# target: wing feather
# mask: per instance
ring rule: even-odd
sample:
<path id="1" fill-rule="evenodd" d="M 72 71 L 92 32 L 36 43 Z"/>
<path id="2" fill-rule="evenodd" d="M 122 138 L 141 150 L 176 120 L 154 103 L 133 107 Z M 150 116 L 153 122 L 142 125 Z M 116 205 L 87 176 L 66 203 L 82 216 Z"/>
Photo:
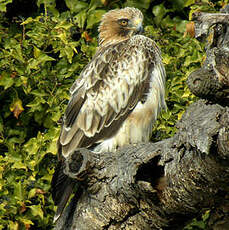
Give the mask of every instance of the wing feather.
<path id="1" fill-rule="evenodd" d="M 133 45 L 127 40 L 115 45 L 99 50 L 89 64 L 83 70 L 80 77 L 73 85 L 70 91 L 72 95 L 64 117 L 64 122 L 60 136 L 59 141 L 62 146 L 62 153 L 65 157 L 73 150 L 78 147 L 87 147 L 97 142 L 114 135 L 128 115 L 134 108 L 141 99 L 144 93 L 146 81 L 149 81 L 150 72 L 149 68 L 153 67 L 155 61 L 153 56 L 149 57 L 150 49 L 144 49 L 143 44 L 137 43 Z"/>
<path id="2" fill-rule="evenodd" d="M 89 130 L 88 131 L 90 134 L 91 135 L 94 133 L 96 133 L 98 129 L 100 122 L 101 118 L 102 119 L 97 112 L 96 110 L 93 115 L 92 125 L 91 126 Z"/>
<path id="3" fill-rule="evenodd" d="M 80 91 L 79 93 L 75 94 L 71 99 L 69 103 L 65 113 L 65 117 L 69 117 L 67 118 L 69 119 L 65 120 L 65 126 L 67 127 L 71 127 L 75 119 L 78 115 L 82 106 L 86 99 L 86 97 L 83 97 Z"/>

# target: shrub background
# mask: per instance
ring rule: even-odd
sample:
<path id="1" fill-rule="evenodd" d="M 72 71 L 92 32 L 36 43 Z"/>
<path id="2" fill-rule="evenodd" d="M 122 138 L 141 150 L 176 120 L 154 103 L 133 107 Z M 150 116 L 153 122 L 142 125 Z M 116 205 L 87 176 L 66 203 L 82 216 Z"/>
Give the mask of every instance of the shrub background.
<path id="1" fill-rule="evenodd" d="M 189 35 L 193 33 L 192 25 L 189 21 L 193 12 L 200 11 L 215 12 L 227 4 L 228 0 L 213 1 L 203 0 L 130 0 L 124 1 L 110 0 L 29 0 L 0 0 L 0 155 L 0 229 L 51 229 L 55 209 L 50 195 L 50 183 L 56 162 L 56 142 L 59 134 L 61 119 L 69 98 L 69 88 L 96 51 L 98 33 L 97 28 L 102 15 L 110 9 L 131 6 L 139 8 L 143 13 L 145 17 L 144 23 L 146 35 L 154 39 L 161 48 L 167 73 L 167 88 L 166 99 L 168 107 L 167 112 L 163 112 L 154 129 L 152 141 L 157 141 L 171 136 L 176 132 L 175 123 L 181 117 L 187 106 L 197 99 L 190 93 L 185 82 L 189 74 L 194 70 L 200 67 L 204 60 L 204 46 Z M 185 229 L 205 229 L 205 223 L 209 214 L 209 209 L 204 215 L 193 220 Z"/>

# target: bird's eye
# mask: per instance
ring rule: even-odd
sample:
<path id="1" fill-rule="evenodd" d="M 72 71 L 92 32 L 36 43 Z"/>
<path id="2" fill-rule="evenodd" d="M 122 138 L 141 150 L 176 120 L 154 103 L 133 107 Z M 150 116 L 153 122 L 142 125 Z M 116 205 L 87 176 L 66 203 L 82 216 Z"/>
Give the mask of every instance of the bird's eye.
<path id="1" fill-rule="evenodd" d="M 123 26 L 127 26 L 128 24 L 128 19 L 120 19 L 119 22 L 119 24 Z"/>

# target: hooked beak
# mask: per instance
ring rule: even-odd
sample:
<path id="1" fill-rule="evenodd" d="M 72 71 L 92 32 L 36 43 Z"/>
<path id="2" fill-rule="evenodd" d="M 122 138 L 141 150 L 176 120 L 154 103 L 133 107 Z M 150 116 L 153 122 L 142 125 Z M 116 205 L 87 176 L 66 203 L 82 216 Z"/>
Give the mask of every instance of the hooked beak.
<path id="1" fill-rule="evenodd" d="M 137 18 L 134 22 L 134 27 L 137 35 L 138 34 L 145 32 L 144 31 L 143 25 L 142 24 L 142 20 L 138 18 L 138 20 Z"/>
<path id="2" fill-rule="evenodd" d="M 144 27 L 143 29 L 142 23 L 139 27 L 138 25 L 136 32 L 137 30 L 137 34 L 142 34 L 144 31 Z"/>

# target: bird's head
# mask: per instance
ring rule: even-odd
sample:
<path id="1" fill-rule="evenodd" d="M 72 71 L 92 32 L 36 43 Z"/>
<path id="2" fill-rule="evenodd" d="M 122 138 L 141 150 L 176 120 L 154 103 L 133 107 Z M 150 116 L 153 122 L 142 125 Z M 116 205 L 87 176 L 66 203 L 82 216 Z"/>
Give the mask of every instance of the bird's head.
<path id="1" fill-rule="evenodd" d="M 120 41 L 125 40 L 138 33 L 139 33 L 143 32 L 143 28 L 142 24 L 143 20 L 143 15 L 140 10 L 131 7 L 127 7 L 125 8 L 112 10 L 106 13 L 103 17 L 100 24 L 99 29 L 99 45 L 102 46 L 109 44 L 115 43 Z"/>

